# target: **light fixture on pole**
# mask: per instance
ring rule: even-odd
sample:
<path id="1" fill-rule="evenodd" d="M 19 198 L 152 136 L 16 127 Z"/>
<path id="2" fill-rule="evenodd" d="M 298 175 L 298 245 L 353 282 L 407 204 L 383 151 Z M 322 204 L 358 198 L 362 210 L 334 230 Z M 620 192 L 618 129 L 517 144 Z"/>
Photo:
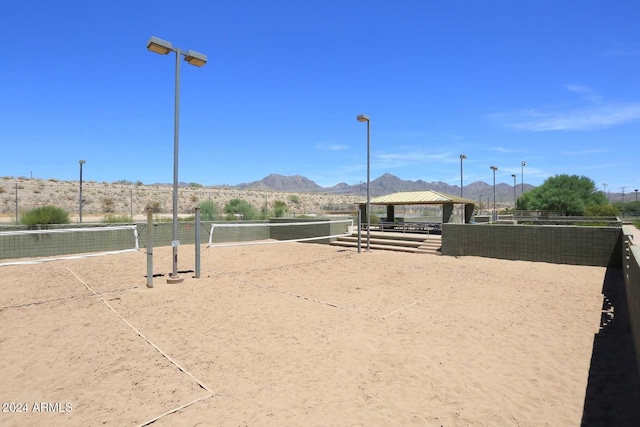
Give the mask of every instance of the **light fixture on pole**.
<path id="1" fill-rule="evenodd" d="M 367 185 L 366 189 L 367 193 L 366 212 L 367 226 L 367 240 L 366 251 L 370 251 L 370 118 L 366 115 L 362 114 L 357 116 L 357 120 L 360 122 L 367 122 Z"/>
<path id="2" fill-rule="evenodd" d="M 497 218 L 496 203 L 496 180 L 495 176 L 496 172 L 499 169 L 495 166 L 490 166 L 490 170 L 491 168 L 493 172 L 493 207 L 492 222 L 495 222 Z"/>
<path id="3" fill-rule="evenodd" d="M 79 179 L 80 177 L 79 186 L 79 223 L 82 223 L 83 197 L 82 196 L 83 172 L 83 164 L 87 163 L 86 162 L 85 160 L 79 160 L 80 170 L 80 174 Z"/>
<path id="4" fill-rule="evenodd" d="M 173 236 L 172 240 L 173 256 L 173 266 L 171 276 L 167 279 L 167 283 L 179 283 L 183 281 L 178 275 L 177 267 L 178 261 L 178 248 L 179 244 L 178 235 L 178 164 L 179 142 L 179 106 L 180 84 L 180 56 L 184 56 L 184 60 L 188 63 L 195 66 L 201 67 L 206 64 L 207 60 L 206 55 L 190 50 L 185 51 L 173 46 L 172 43 L 155 37 L 151 37 L 147 44 L 147 49 L 152 52 L 165 55 L 175 51 L 176 57 L 175 80 L 174 128 L 174 156 L 173 179 Z"/>
<path id="5" fill-rule="evenodd" d="M 521 196 L 524 192 L 524 168 L 526 165 L 527 164 L 526 161 L 521 161 Z"/>
<path id="6" fill-rule="evenodd" d="M 516 175 L 514 174 L 512 174 L 514 185 L 514 220 L 518 219 L 517 218 L 517 212 L 516 214 L 517 208 L 517 202 L 516 187 L 517 189 L 516 180 Z"/>
<path id="7" fill-rule="evenodd" d="M 467 156 L 464 154 L 460 154 L 460 175 L 461 183 L 460 190 L 461 198 L 463 198 L 463 160 L 467 159 Z M 462 221 L 463 225 L 465 222 L 465 214 L 464 207 L 464 203 L 461 207 L 461 211 Z"/>

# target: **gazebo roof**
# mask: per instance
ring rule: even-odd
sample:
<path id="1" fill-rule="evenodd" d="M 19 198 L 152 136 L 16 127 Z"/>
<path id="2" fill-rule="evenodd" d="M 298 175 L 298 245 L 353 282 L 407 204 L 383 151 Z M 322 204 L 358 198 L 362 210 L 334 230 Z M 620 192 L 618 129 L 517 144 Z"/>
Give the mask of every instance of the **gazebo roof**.
<path id="1" fill-rule="evenodd" d="M 429 190 L 425 191 L 400 192 L 373 198 L 369 201 L 371 205 L 409 205 L 432 204 L 447 204 L 451 203 L 468 204 L 475 204 L 475 200 L 467 199 L 447 194 Z"/>

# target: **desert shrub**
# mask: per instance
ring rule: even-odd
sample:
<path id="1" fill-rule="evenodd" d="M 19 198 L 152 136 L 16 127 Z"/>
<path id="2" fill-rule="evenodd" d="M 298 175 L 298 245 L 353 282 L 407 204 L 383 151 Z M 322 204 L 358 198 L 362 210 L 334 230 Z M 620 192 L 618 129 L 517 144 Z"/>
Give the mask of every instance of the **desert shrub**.
<path id="1" fill-rule="evenodd" d="M 189 187 L 192 188 L 202 188 L 203 186 L 202 184 L 191 182 L 190 184 L 189 182 Z"/>
<path id="2" fill-rule="evenodd" d="M 115 203 L 113 199 L 114 198 L 109 197 L 105 197 L 101 199 L 102 212 L 107 213 L 114 213 Z"/>
<path id="3" fill-rule="evenodd" d="M 273 212 L 274 216 L 278 218 L 283 217 L 286 212 L 287 212 L 288 208 L 285 202 L 278 200 L 276 200 L 273 204 Z"/>
<path id="4" fill-rule="evenodd" d="M 70 224 L 69 213 L 63 209 L 53 206 L 44 206 L 38 208 L 32 209 L 28 211 L 21 217 L 20 222 L 28 226 L 55 224 Z"/>
<path id="5" fill-rule="evenodd" d="M 220 215 L 220 210 L 217 204 L 213 202 L 209 201 L 203 201 L 197 206 L 200 208 L 201 216 L 202 221 L 210 221 L 218 219 L 219 213 Z"/>
<path id="6" fill-rule="evenodd" d="M 289 195 L 288 198 L 289 202 L 295 204 L 299 204 L 300 202 L 299 197 L 296 195 Z"/>
<path id="7" fill-rule="evenodd" d="M 231 220 L 236 218 L 235 215 L 242 215 L 243 220 L 251 220 L 256 219 L 257 215 L 257 211 L 250 203 L 245 200 L 237 199 L 233 199 L 224 207 L 224 211 L 227 215 L 227 219 Z"/>
<path id="8" fill-rule="evenodd" d="M 151 209 L 153 213 L 160 213 L 161 211 L 161 206 L 160 202 L 156 201 L 149 201 L 145 206 L 144 212 L 145 210 L 145 212 L 150 209 Z"/>
<path id="9" fill-rule="evenodd" d="M 585 210 L 585 216 L 592 217 L 616 217 L 620 215 L 620 211 L 616 207 L 612 205 L 594 205 L 588 206 Z"/>
<path id="10" fill-rule="evenodd" d="M 102 222 L 105 223 L 130 223 L 131 221 L 131 217 L 126 215 L 118 215 L 108 214 L 103 217 Z"/>
<path id="11" fill-rule="evenodd" d="M 0 187 L 0 194 L 5 193 L 6 189 L 5 191 L 4 187 Z"/>

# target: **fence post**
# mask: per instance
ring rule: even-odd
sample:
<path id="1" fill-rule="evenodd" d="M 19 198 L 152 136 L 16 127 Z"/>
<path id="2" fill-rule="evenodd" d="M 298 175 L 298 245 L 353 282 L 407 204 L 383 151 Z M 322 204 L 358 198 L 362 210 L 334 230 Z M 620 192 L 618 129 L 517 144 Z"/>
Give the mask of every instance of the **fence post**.
<path id="1" fill-rule="evenodd" d="M 18 224 L 18 185 L 16 181 L 15 188 L 15 220 L 17 226 Z"/>
<path id="2" fill-rule="evenodd" d="M 357 219 L 358 217 L 358 224 L 357 245 L 358 253 L 361 253 L 361 208 L 358 208 Z"/>
<path id="3" fill-rule="evenodd" d="M 153 288 L 153 225 L 153 209 L 148 207 L 147 212 L 147 288 Z"/>
<path id="4" fill-rule="evenodd" d="M 200 226 L 200 208 L 196 206 L 195 211 L 195 278 L 200 278 L 200 246 L 201 233 Z"/>

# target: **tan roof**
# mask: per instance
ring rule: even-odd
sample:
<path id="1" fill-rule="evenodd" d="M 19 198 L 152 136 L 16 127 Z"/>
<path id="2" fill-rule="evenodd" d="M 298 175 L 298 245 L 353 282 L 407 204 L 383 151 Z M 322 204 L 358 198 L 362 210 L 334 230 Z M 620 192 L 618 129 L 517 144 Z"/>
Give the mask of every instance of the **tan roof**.
<path id="1" fill-rule="evenodd" d="M 459 197 L 430 190 L 427 191 L 400 192 L 373 198 L 370 200 L 370 204 L 375 205 L 406 205 L 429 204 L 466 203 L 475 204 L 474 200 Z M 365 201 L 361 203 L 367 203 Z"/>

